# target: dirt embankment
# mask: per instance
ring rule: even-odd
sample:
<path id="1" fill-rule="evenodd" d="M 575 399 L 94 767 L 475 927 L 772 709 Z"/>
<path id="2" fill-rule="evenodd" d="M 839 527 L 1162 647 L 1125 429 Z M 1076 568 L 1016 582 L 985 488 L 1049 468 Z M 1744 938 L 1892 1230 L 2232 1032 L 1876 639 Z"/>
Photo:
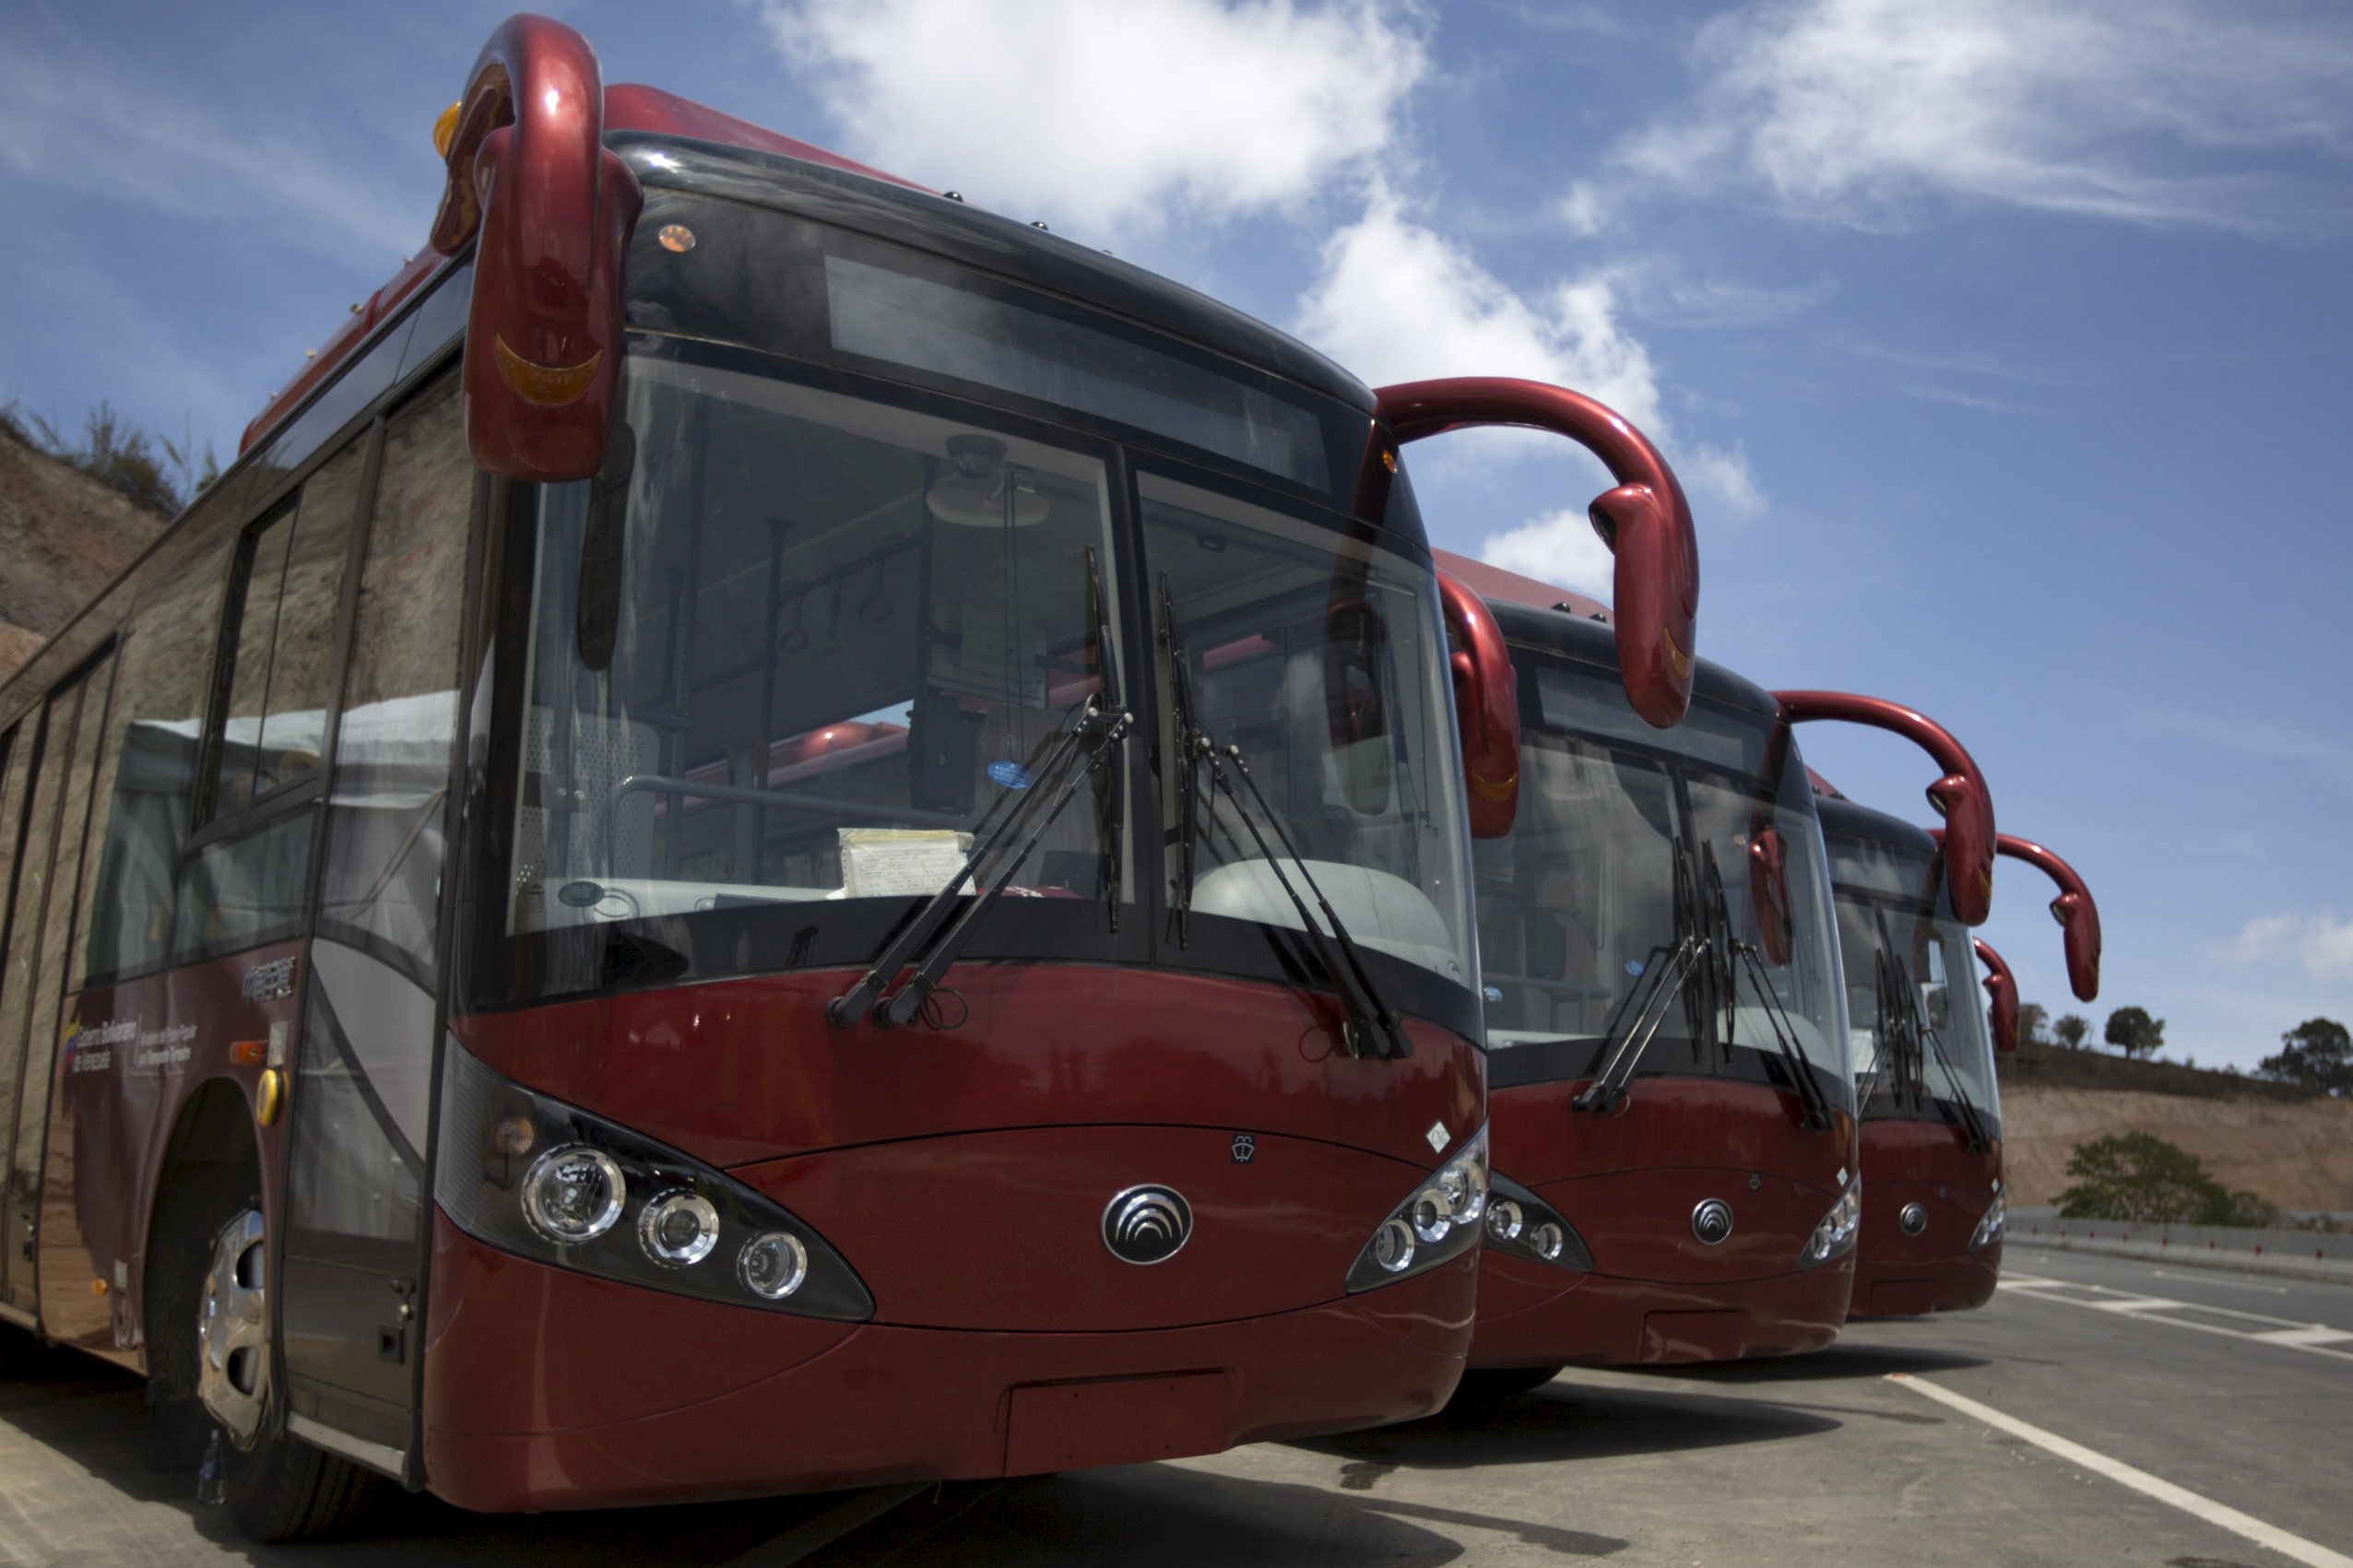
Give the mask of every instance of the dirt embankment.
<path id="1" fill-rule="evenodd" d="M 2223 1097 L 2055 1087 L 2005 1081 L 2002 1092 L 2005 1166 L 2014 1204 L 2051 1204 L 2069 1184 L 2065 1165 L 2076 1144 L 2108 1135 L 2141 1130 L 2164 1138 L 2200 1159 L 2210 1174 L 2233 1190 L 2245 1190 L 2286 1209 L 2353 1211 L 2353 1100 L 2280 1100 L 2253 1095 Z"/>
<path id="2" fill-rule="evenodd" d="M 0 680 L 4 680 L 99 592 L 165 527 L 169 520 L 135 505 L 114 490 L 0 430 Z"/>

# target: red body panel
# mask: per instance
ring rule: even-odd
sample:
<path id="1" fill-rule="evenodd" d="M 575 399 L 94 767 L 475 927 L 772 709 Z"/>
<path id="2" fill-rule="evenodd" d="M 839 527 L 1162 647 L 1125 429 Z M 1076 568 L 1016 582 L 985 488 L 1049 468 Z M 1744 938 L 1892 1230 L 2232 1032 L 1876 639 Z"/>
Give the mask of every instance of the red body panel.
<path id="1" fill-rule="evenodd" d="M 1472 1257 L 1355 1298 L 1342 1293 L 1350 1265 L 1382 1220 L 1437 1161 L 1427 1130 L 1442 1122 L 1457 1148 L 1482 1118 L 1484 1059 L 1466 1042 L 1416 1022 L 1410 1059 L 1352 1059 L 1330 1049 L 1339 1017 L 1330 999 L 1271 985 L 1161 971 L 975 963 L 953 973 L 971 1017 L 958 1031 L 833 1029 L 823 1009 L 856 976 L 844 971 L 733 980 L 461 1019 L 453 1029 L 495 1071 L 680 1148 L 779 1200 L 839 1250 L 874 1294 L 876 1317 L 865 1326 L 795 1318 L 601 1281 L 498 1252 L 439 1221 L 428 1319 L 424 1421 L 427 1484 L 452 1502 L 484 1509 L 563 1507 L 1000 1474 L 1209 1452 L 1240 1442 L 1413 1419 L 1448 1398 L 1469 1347 L 1478 1274 Z M 1111 1196 L 1143 1181 L 1170 1184 L 1190 1202 L 1195 1228 L 1182 1250 L 1151 1267 L 1122 1263 L 1099 1239 Z"/>
<path id="2" fill-rule="evenodd" d="M 301 942 L 288 941 L 68 997 L 50 1112 L 38 1256 L 42 1332 L 138 1372 L 146 1368 L 141 1305 L 153 1196 L 173 1127 L 189 1099 L 209 1079 L 233 1082 L 250 1108 L 266 1059 L 233 1061 L 232 1045 L 242 1040 L 266 1044 L 275 1028 L 290 1070 L 295 998 L 248 1001 L 241 984 L 248 970 L 300 952 Z M 275 1129 L 252 1128 L 264 1176 L 266 1213 L 276 1214 L 280 1123 Z"/>
<path id="3" fill-rule="evenodd" d="M 1949 1126 L 1918 1121 L 1874 1119 L 1862 1123 L 1863 1210 L 1857 1249 L 1851 1317 L 1912 1315 L 1981 1306 L 1992 1298 L 1998 1280 L 2002 1248 L 1998 1243 L 1972 1253 L 1967 1244 L 1992 1201 L 2003 1172 L 2000 1142 L 1990 1152 L 1970 1152 L 1961 1131 Z M 1924 1208 L 1928 1222 L 1917 1236 L 1904 1235 L 1898 1220 L 1904 1207 L 1916 1201 Z"/>
<path id="4" fill-rule="evenodd" d="M 1060 965 L 974 964 L 956 967 L 951 982 L 971 1007 L 968 1023 L 955 1032 L 831 1027 L 823 1009 L 857 978 L 853 971 L 810 972 L 627 994 L 454 1020 L 453 1028 L 470 1051 L 506 1077 L 622 1123 L 723 1168 L 896 1139 L 1043 1126 L 1190 1126 L 1225 1134 L 1247 1131 L 1333 1143 L 1430 1169 L 1434 1157 L 1425 1131 L 1440 1120 L 1458 1140 L 1477 1127 L 1484 1096 L 1484 1064 L 1474 1048 L 1425 1023 L 1408 1022 L 1416 1053 L 1406 1060 L 1353 1059 L 1333 1049 L 1341 1015 L 1334 999 L 1268 984 L 1165 972 Z M 1400 1190 L 1380 1198 L 1382 1214 L 1414 1177 L 1399 1171 Z"/>
<path id="5" fill-rule="evenodd" d="M 1847 1315 L 1852 1264 L 1845 1257 L 1804 1271 L 1794 1267 L 1801 1249 L 1855 1169 L 1854 1123 L 1841 1113 L 1830 1132 L 1801 1130 L 1796 1096 L 1761 1085 L 1705 1079 L 1638 1078 L 1615 1113 L 1597 1114 L 1571 1109 L 1581 1082 L 1498 1089 L 1490 1099 L 1493 1164 L 1558 1210 L 1587 1243 L 1596 1266 L 1590 1275 L 1544 1267 L 1491 1249 L 1483 1254 L 1482 1297 L 1470 1364 L 1480 1367 L 1685 1362 L 1793 1353 L 1828 1344 Z M 1735 1212 L 1733 1234 L 1714 1247 L 1699 1243 L 1690 1226 L 1691 1212 L 1707 1197 L 1722 1198 Z"/>
<path id="6" fill-rule="evenodd" d="M 1210 1452 L 1236 1444 L 1413 1420 L 1444 1403 L 1460 1373 L 1477 1266 L 1470 1256 L 1397 1286 L 1270 1316 L 1190 1327 L 1122 1333 L 987 1333 L 822 1323 L 726 1307 L 560 1271 L 483 1247 L 437 1216 L 434 1293 L 427 1330 L 425 1468 L 430 1489 L 462 1506 L 485 1510 L 548 1509 L 820 1490 L 914 1479 L 967 1479 Z"/>

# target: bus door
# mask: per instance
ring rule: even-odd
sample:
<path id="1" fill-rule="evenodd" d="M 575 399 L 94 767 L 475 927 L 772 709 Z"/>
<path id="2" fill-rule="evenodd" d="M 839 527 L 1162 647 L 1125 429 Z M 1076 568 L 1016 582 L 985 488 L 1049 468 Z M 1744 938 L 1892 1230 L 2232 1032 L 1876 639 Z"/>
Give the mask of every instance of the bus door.
<path id="1" fill-rule="evenodd" d="M 413 1431 L 422 1334 L 427 1171 L 433 1067 L 443 1022 L 443 898 L 455 750 L 461 617 L 477 480 L 461 431 L 455 377 L 444 377 L 395 413 L 385 426 L 360 570 L 328 784 L 313 935 L 302 956 L 302 1017 L 290 1097 L 278 1312 L 290 1432 L 321 1447 L 413 1481 Z"/>
<path id="2" fill-rule="evenodd" d="M 0 865 L 10 875 L 0 878 L 0 944 L 5 944 L 5 968 L 0 970 L 0 1179 L 5 1179 L 5 1231 L 0 1232 L 0 1300 L 23 1322 L 38 1311 L 35 1282 L 44 1135 L 61 1027 L 61 995 L 95 751 L 113 663 L 111 653 L 53 691 L 37 721 L 30 713 L 16 727 L 0 787 Z"/>

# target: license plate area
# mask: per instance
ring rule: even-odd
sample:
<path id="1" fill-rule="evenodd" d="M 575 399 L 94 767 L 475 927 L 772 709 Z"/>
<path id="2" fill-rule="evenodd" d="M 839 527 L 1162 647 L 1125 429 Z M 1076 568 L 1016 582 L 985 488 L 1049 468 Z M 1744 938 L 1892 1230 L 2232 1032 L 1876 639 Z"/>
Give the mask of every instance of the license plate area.
<path id="1" fill-rule="evenodd" d="M 1209 1372 L 1160 1376 L 1020 1385 L 1011 1389 L 1004 1474 L 1013 1476 L 1212 1454 L 1228 1445 L 1233 1407 L 1231 1379 L 1225 1372 Z"/>

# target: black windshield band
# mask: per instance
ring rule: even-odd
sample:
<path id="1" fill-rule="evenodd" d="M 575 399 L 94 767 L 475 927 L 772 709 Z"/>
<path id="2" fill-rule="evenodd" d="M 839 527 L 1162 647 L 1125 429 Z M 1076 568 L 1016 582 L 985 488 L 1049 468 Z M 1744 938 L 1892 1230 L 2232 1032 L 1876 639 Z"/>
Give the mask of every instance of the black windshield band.
<path id="1" fill-rule="evenodd" d="M 1645 1084 L 1702 1079 L 1759 1085 L 1797 1093 L 1803 1099 L 1784 1056 L 1773 1046 L 1739 1043 L 1720 1054 L 1681 1033 L 1661 1030 L 1629 1081 L 1629 1096 L 1638 1103 Z M 1604 1063 L 1605 1042 L 1592 1038 L 1527 1041 L 1489 1049 L 1488 1082 L 1491 1091 L 1590 1081 Z M 1808 1059 L 1806 1066 L 1813 1085 L 1831 1110 L 1853 1114 L 1852 1088 L 1831 1072 Z M 1712 1066 L 1699 1067 L 1699 1057 L 1711 1054 L 1719 1057 Z"/>

